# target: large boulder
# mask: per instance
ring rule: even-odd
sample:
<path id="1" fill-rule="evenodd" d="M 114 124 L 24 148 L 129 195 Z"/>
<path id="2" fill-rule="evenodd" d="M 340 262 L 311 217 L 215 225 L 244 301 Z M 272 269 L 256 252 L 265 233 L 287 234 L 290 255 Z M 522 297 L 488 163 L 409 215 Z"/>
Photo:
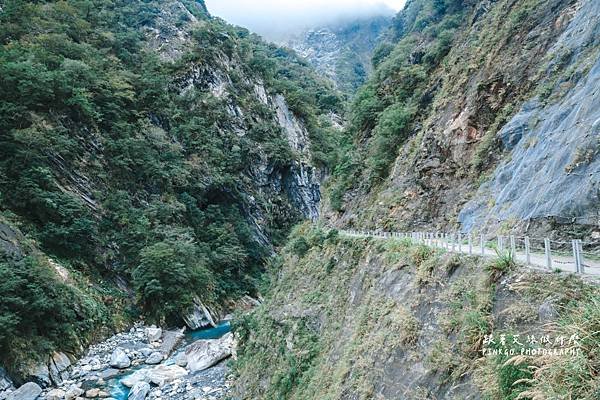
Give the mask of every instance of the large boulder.
<path id="1" fill-rule="evenodd" d="M 194 330 L 210 326 L 216 327 L 215 319 L 210 311 L 197 296 L 194 299 L 193 305 L 187 313 L 182 316 L 186 324 L 190 329 Z"/>
<path id="2" fill-rule="evenodd" d="M 200 340 L 187 347 L 185 352 L 187 364 L 187 368 L 191 373 L 201 371 L 211 367 L 220 361 L 230 356 L 231 357 L 234 339 L 232 333 L 228 333 L 220 339 L 210 340 Z"/>
<path id="3" fill-rule="evenodd" d="M 28 382 L 23 385 L 8 395 L 7 400 L 34 400 L 38 398 L 42 392 L 42 388 L 37 384 L 33 382 Z"/>
<path id="4" fill-rule="evenodd" d="M 151 343 L 156 342 L 160 340 L 162 336 L 162 329 L 159 327 L 152 326 L 147 328 L 146 329 L 145 331 L 148 342 Z"/>
<path id="5" fill-rule="evenodd" d="M 50 357 L 49 367 L 49 371 L 50 377 L 53 383 L 57 386 L 61 385 L 63 381 L 69 379 L 69 369 L 71 366 L 71 362 L 67 355 L 61 352 L 56 352 Z"/>
<path id="6" fill-rule="evenodd" d="M 177 365 L 160 365 L 148 372 L 148 377 L 151 382 L 159 386 L 163 386 L 163 385 L 175 380 L 184 377 L 189 373 L 185 369 Z"/>
<path id="7" fill-rule="evenodd" d="M 45 363 L 41 362 L 36 364 L 32 365 L 25 369 L 23 375 L 27 381 L 32 381 L 36 383 L 43 388 L 49 387 L 51 384 L 50 373 L 48 367 Z"/>
<path id="8" fill-rule="evenodd" d="M 134 385 L 129 394 L 128 397 L 129 400 L 144 400 L 148 394 L 150 390 L 150 385 L 146 382 L 139 382 Z"/>
<path id="9" fill-rule="evenodd" d="M 131 364 L 131 360 L 122 348 L 116 348 L 113 352 L 110 359 L 109 364 L 111 367 L 121 369 L 128 368 Z"/>

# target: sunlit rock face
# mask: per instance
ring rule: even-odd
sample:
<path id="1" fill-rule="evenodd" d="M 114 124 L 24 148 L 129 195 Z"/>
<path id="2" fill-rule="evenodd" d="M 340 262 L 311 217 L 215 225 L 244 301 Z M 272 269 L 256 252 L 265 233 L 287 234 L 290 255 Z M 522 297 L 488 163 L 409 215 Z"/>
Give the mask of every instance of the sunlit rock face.
<path id="1" fill-rule="evenodd" d="M 266 246 L 270 241 L 263 229 L 270 217 L 267 208 L 277 207 L 281 212 L 281 218 L 289 220 L 304 218 L 315 220 L 319 215 L 320 185 L 325 172 L 314 167 L 311 162 L 309 132 L 303 121 L 292 112 L 284 96 L 270 91 L 260 76 L 247 72 L 243 61 L 235 55 L 224 51 L 215 53 L 208 62 L 189 64 L 174 79 L 173 88 L 183 96 L 196 92 L 209 93 L 223 104 L 228 117 L 219 128 L 223 135 L 235 134 L 240 137 L 247 136 L 250 129 L 249 121 L 261 121 L 278 125 L 295 157 L 284 163 L 270 159 L 261 147 L 257 145 L 257 157 L 242 171 L 246 178 L 241 180 L 245 202 L 242 207 L 243 212 L 253 228 L 255 239 Z M 177 62 L 189 47 L 192 31 L 206 23 L 205 9 L 201 4 L 192 12 L 180 2 L 172 1 L 163 3 L 159 21 L 146 29 L 150 47 L 159 54 L 162 59 Z M 240 93 L 248 93 L 252 98 L 252 102 L 266 107 L 269 116 L 258 115 L 245 104 L 240 104 Z"/>

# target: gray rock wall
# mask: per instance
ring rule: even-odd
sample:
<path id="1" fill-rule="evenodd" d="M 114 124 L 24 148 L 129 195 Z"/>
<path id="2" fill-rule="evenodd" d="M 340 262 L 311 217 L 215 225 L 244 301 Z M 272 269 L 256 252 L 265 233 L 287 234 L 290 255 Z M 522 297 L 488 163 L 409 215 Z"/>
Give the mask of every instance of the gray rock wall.
<path id="1" fill-rule="evenodd" d="M 548 68 L 554 68 L 562 63 L 565 71 L 575 71 L 557 81 L 546 104 L 538 97 L 526 102 L 518 114 L 497 133 L 505 147 L 510 153 L 495 171 L 490 181 L 483 184 L 473 199 L 460 211 L 459 220 L 465 232 L 494 226 L 505 221 L 533 220 L 552 216 L 560 221 L 591 225 L 600 224 L 600 85 L 600 59 L 596 50 L 600 42 L 600 1 L 587 0 L 577 11 L 570 24 L 550 52 L 551 60 Z"/>

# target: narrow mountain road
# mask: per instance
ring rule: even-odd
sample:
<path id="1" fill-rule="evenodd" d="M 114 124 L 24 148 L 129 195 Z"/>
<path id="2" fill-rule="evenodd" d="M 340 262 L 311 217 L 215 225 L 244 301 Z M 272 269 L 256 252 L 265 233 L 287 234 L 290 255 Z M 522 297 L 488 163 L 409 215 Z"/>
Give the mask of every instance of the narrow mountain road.
<path id="1" fill-rule="evenodd" d="M 547 267 L 547 262 L 545 254 L 533 251 L 529 255 L 529 260 L 524 252 L 517 249 L 515 255 L 515 259 L 518 264 L 529 266 L 539 270 L 550 271 L 558 270 L 565 272 L 571 272 L 576 273 L 576 264 L 573 256 L 551 254 L 551 266 L 550 270 Z M 436 239 L 434 240 L 421 240 L 420 242 L 431 247 L 440 248 L 452 252 L 476 256 L 482 256 L 490 258 L 499 256 L 494 248 L 484 247 L 483 252 L 479 245 L 474 245 L 469 249 L 468 244 L 461 243 L 460 245 L 444 239 Z M 400 238 L 396 236 L 388 236 L 384 234 L 340 230 L 339 232 L 345 236 L 365 238 L 369 237 L 384 240 L 399 240 Z M 583 259 L 584 272 L 583 275 L 600 277 L 600 262 L 596 260 Z"/>

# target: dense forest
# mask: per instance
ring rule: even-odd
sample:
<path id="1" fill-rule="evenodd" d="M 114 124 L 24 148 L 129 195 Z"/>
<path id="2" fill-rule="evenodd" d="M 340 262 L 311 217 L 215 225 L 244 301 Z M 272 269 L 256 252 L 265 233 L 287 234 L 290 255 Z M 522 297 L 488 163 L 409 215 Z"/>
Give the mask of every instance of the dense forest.
<path id="1" fill-rule="evenodd" d="M 291 204 L 284 191 L 272 196 L 256 182 L 252 166 L 263 162 L 276 174 L 288 174 L 295 160 L 300 160 L 274 117 L 275 112 L 256 98 L 254 82 L 265 85 L 269 96 L 283 95 L 290 109 L 306 128 L 313 150 L 307 163 L 323 171 L 331 167 L 335 136 L 326 115 L 343 111 L 338 96 L 292 53 L 264 43 L 255 35 L 209 16 L 202 2 L 94 0 L 38 1 L 2 0 L 0 8 L 0 223 L 17 233 L 20 257 L 3 255 L 0 264 L 0 360 L 9 369 L 56 348 L 76 350 L 81 342 L 103 334 L 141 315 L 151 321 L 169 325 L 181 323 L 181 315 L 198 295 L 204 303 L 216 305 L 256 290 L 264 262 L 292 224 L 303 217 Z M 203 87 L 183 88 L 192 73 L 202 68 L 224 68 L 229 92 L 220 97 Z M 152 33 L 168 30 L 187 35 L 179 56 L 166 56 L 152 47 Z M 257 229 L 252 206 L 268 215 Z M 56 271 L 66 271 L 69 277 L 61 280 Z M 267 214 L 270 207 L 284 211 Z"/>

